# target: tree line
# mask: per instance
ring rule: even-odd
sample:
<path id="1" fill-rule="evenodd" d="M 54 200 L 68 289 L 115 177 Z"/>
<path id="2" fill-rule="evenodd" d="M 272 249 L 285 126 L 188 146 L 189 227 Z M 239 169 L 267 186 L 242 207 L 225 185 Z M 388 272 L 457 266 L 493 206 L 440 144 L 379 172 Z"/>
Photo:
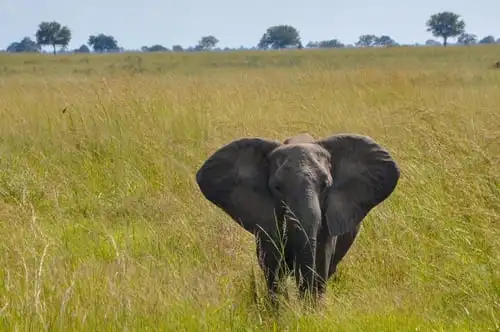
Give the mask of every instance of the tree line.
<path id="1" fill-rule="evenodd" d="M 457 38 L 457 44 L 461 45 L 486 44 L 500 43 L 500 40 L 491 35 L 479 39 L 475 34 L 466 32 L 466 24 L 459 14 L 448 11 L 443 11 L 432 15 L 425 23 L 427 29 L 434 37 L 441 38 L 443 42 L 432 39 L 426 40 L 425 45 L 439 45 L 448 46 L 450 38 Z M 17 42 L 13 42 L 7 47 L 6 52 L 41 52 L 44 45 L 50 47 L 55 55 L 58 47 L 60 52 L 68 52 L 67 47 L 71 41 L 72 35 L 70 28 L 54 21 L 40 23 L 35 34 L 35 40 L 25 37 Z M 296 28 L 290 25 L 275 25 L 267 29 L 256 46 L 249 49 L 269 49 L 304 48 L 299 32 Z M 305 48 L 332 48 L 355 47 L 394 47 L 400 45 L 394 39 L 387 35 L 378 36 L 371 34 L 362 34 L 354 45 L 345 45 L 338 39 L 319 41 L 311 41 L 306 44 Z M 119 52 L 124 50 L 113 36 L 102 33 L 89 36 L 87 43 L 70 52 L 81 53 L 91 53 L 89 46 L 96 52 L 100 53 L 107 52 Z M 219 41 L 215 36 L 209 35 L 201 38 L 195 46 L 185 49 L 180 45 L 173 45 L 171 49 L 159 44 L 141 47 L 141 51 L 148 52 L 172 51 L 176 52 L 189 51 L 203 51 L 222 50 L 216 47 Z M 224 48 L 226 52 L 230 48 Z"/>

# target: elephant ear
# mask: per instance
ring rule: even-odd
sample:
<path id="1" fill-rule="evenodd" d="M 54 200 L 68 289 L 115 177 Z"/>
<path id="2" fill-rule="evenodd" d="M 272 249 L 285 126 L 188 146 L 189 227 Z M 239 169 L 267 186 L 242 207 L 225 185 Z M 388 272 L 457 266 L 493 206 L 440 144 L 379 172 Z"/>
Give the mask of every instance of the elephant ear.
<path id="1" fill-rule="evenodd" d="M 325 201 L 326 206 L 325 213 L 328 228 L 331 235 L 341 235 L 354 230 L 361 222 L 371 209 L 386 199 L 394 191 L 400 176 L 400 171 L 398 166 L 387 151 L 369 137 L 352 134 L 338 134 L 316 142 L 331 154 L 331 173 L 333 182 Z"/>
<path id="2" fill-rule="evenodd" d="M 272 150 L 279 146 L 279 142 L 258 138 L 244 138 L 232 142 L 220 148 L 207 159 L 197 172 L 196 177 L 197 183 L 204 197 L 226 213 L 246 230 L 254 234 L 259 230 L 259 226 L 267 230 L 270 226 L 275 224 L 274 203 L 268 186 L 269 172 L 269 163 L 267 156 Z"/>

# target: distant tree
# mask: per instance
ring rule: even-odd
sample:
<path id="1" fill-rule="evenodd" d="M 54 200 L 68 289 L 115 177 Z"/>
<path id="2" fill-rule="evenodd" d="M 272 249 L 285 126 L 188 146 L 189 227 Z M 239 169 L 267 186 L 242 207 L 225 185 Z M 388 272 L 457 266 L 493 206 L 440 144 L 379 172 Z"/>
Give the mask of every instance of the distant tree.
<path id="1" fill-rule="evenodd" d="M 428 39 L 425 43 L 425 45 L 430 46 L 437 46 L 439 45 L 440 47 L 441 43 L 440 42 L 432 39 Z"/>
<path id="2" fill-rule="evenodd" d="M 475 34 L 463 33 L 458 37 L 457 42 L 462 45 L 472 45 L 476 43 L 477 41 L 477 37 Z"/>
<path id="3" fill-rule="evenodd" d="M 317 47 L 322 48 L 343 48 L 344 46 L 343 42 L 342 44 L 338 39 L 331 39 L 333 40 L 328 40 L 322 41 L 317 44 Z"/>
<path id="4" fill-rule="evenodd" d="M 91 35 L 89 38 L 88 43 L 94 50 L 96 52 L 103 53 L 101 52 L 117 51 L 120 49 L 116 40 L 113 36 L 107 35 L 100 33 L 102 34 L 95 35 Z"/>
<path id="5" fill-rule="evenodd" d="M 66 47 L 69 43 L 71 39 L 71 33 L 70 29 L 66 26 L 61 26 L 61 24 L 55 21 L 49 22 L 41 22 L 36 33 L 36 38 L 38 45 L 51 45 L 53 48 L 53 52 L 55 56 L 56 53 L 56 46 Z"/>
<path id="6" fill-rule="evenodd" d="M 174 45 L 172 48 L 173 51 L 176 52 L 181 52 L 183 51 L 183 47 L 180 45 Z"/>
<path id="7" fill-rule="evenodd" d="M 495 43 L 500 44 L 500 38 L 495 41 L 497 42 Z"/>
<path id="8" fill-rule="evenodd" d="M 385 35 L 383 35 L 381 36 L 376 38 L 374 42 L 374 45 L 384 47 L 396 46 L 399 44 L 389 36 Z"/>
<path id="9" fill-rule="evenodd" d="M 289 25 L 277 25 L 268 28 L 261 38 L 258 44 L 258 48 L 263 49 L 267 49 L 269 46 L 273 49 L 282 49 L 288 47 L 299 47 L 301 44 L 301 42 L 298 30 L 294 27 Z"/>
<path id="10" fill-rule="evenodd" d="M 157 44 L 150 47 L 146 46 L 144 46 L 140 49 L 144 52 L 163 52 L 168 51 L 168 48 L 165 47 L 161 45 Z"/>
<path id="11" fill-rule="evenodd" d="M 319 43 L 317 42 L 310 41 L 306 44 L 306 48 L 317 48 L 319 47 Z"/>
<path id="12" fill-rule="evenodd" d="M 206 36 L 202 37 L 196 46 L 196 49 L 199 50 L 210 50 L 216 46 L 219 41 L 215 36 L 209 35 L 211 36 Z"/>
<path id="13" fill-rule="evenodd" d="M 90 53 L 90 50 L 88 46 L 84 44 L 82 45 L 77 49 L 75 49 L 74 53 Z"/>
<path id="14" fill-rule="evenodd" d="M 483 38 L 478 42 L 481 44 L 493 44 L 495 43 L 495 39 L 494 36 L 490 35 L 488 36 L 487 36 Z"/>
<path id="15" fill-rule="evenodd" d="M 360 36 L 358 41 L 356 42 L 356 46 L 361 47 L 371 47 L 375 45 L 377 40 L 377 37 L 374 35 L 369 34 L 365 34 Z"/>
<path id="16" fill-rule="evenodd" d="M 460 35 L 465 32 L 465 23 L 460 17 L 460 15 L 448 11 L 444 11 L 432 15 L 426 23 L 427 31 L 432 32 L 433 36 L 443 38 L 443 46 L 446 47 L 450 37 L 455 37 Z"/>
<path id="17" fill-rule="evenodd" d="M 8 52 L 28 52 L 32 53 L 36 52 L 40 52 L 40 46 L 34 41 L 30 38 L 28 37 L 24 37 L 21 41 L 18 42 L 14 42 L 9 45 L 6 50 Z"/>

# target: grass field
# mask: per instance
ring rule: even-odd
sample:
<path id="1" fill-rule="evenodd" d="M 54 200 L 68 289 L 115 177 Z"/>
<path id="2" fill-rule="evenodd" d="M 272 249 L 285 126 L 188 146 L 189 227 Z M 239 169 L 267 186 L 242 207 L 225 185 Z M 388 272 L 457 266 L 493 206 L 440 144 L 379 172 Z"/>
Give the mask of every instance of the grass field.
<path id="1" fill-rule="evenodd" d="M 21 55 L 0 54 L 0 330 L 177 331 L 496 331 L 500 330 L 500 71 L 491 65 L 500 59 L 500 46 L 370 49 L 205 54 Z M 361 233 L 340 267 L 338 278 L 330 281 L 325 305 L 316 311 L 303 309 L 295 299 L 276 317 L 262 303 L 266 288 L 256 260 L 254 238 L 203 198 L 195 182 L 195 172 L 208 155 L 231 140 L 251 135 L 282 140 L 304 130 L 318 137 L 340 132 L 354 132 L 372 136 L 389 150 L 401 168 L 401 179 L 393 195 L 365 218 Z"/>

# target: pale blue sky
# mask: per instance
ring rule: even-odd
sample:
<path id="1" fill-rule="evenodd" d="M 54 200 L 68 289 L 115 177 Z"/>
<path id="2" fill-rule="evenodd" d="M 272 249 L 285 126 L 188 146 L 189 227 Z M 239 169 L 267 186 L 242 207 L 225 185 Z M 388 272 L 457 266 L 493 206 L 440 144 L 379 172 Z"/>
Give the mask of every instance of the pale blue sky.
<path id="1" fill-rule="evenodd" d="M 359 35 L 367 33 L 391 35 L 398 43 L 422 43 L 433 36 L 426 31 L 425 22 L 431 14 L 444 10 L 454 11 L 465 19 L 467 32 L 476 34 L 480 39 L 489 33 L 500 39 L 500 0 L 419 0 L 415 1 L 387 0 L 372 1 L 368 0 L 310 0 L 306 1 L 292 0 L 254 0 L 248 1 L 214 0 L 210 1 L 196 0 L 171 1 L 165 0 L 86 0 L 82 1 L 66 0 L 0 0 L 0 49 L 5 49 L 10 42 L 29 36 L 33 38 L 38 25 L 42 21 L 56 20 L 72 29 L 72 40 L 69 47 L 74 48 L 87 42 L 89 34 L 105 33 L 115 36 L 120 46 L 130 49 L 138 49 L 144 45 L 161 44 L 167 47 L 178 44 L 184 47 L 194 46 L 203 35 L 213 34 L 220 40 L 219 47 L 255 46 L 269 25 L 288 24 L 295 26 L 299 31 L 304 45 L 309 41 L 317 41 L 338 38 L 344 43 L 354 43 Z"/>

